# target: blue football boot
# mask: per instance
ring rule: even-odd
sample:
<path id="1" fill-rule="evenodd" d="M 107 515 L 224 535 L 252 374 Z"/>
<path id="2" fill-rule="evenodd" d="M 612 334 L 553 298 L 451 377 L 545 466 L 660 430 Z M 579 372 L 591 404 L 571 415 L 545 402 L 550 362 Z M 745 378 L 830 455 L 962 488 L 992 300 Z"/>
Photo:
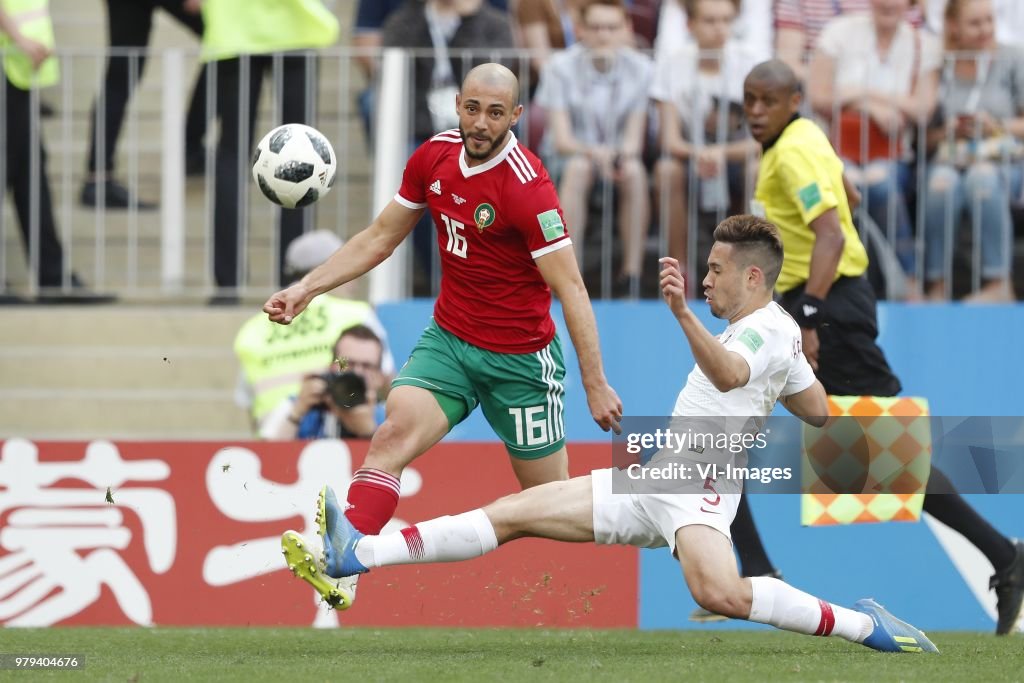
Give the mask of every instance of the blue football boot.
<path id="1" fill-rule="evenodd" d="M 876 650 L 886 652 L 907 652 L 918 653 L 927 652 L 938 653 L 938 649 L 927 637 L 923 632 L 911 625 L 897 618 L 872 599 L 868 598 L 857 601 L 854 606 L 853 610 L 869 615 L 874 623 L 874 628 L 868 637 L 863 641 L 864 645 Z"/>

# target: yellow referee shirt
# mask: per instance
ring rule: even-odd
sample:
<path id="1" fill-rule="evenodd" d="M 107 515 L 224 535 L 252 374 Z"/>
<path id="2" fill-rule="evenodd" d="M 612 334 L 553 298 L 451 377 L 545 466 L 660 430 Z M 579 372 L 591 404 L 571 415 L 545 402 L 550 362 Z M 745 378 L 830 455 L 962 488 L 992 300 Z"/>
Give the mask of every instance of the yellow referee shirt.
<path id="1" fill-rule="evenodd" d="M 763 154 L 758 175 L 753 213 L 762 215 L 779 227 L 784 249 L 784 262 L 775 288 L 781 294 L 808 280 L 815 234 L 810 227 L 811 222 L 831 208 L 837 209 L 845 242 L 843 252 L 836 271 L 836 279 L 841 276 L 855 277 L 864 273 L 868 264 L 867 254 L 854 226 L 842 178 L 843 165 L 823 131 L 809 119 L 797 118 L 784 129 L 780 136 Z"/>

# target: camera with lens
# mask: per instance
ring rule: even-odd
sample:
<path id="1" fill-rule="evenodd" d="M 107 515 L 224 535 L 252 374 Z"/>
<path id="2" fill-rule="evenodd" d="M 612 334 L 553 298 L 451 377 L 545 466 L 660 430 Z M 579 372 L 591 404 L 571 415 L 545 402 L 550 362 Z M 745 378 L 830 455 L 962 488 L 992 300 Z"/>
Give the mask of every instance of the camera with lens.
<path id="1" fill-rule="evenodd" d="M 367 403 L 367 387 L 365 379 L 352 371 L 336 373 L 328 373 L 322 376 L 326 383 L 326 391 L 335 405 L 340 408 L 352 408 Z"/>

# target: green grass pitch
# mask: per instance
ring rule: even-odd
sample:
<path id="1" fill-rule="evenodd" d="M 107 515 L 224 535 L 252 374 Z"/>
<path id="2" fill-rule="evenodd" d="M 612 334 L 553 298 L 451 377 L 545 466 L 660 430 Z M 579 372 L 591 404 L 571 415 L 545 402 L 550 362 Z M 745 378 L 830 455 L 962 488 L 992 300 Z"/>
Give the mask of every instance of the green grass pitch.
<path id="1" fill-rule="evenodd" d="M 769 631 L 666 631 L 644 632 L 630 630 L 390 629 L 355 628 L 330 630 L 241 628 L 231 629 L 141 629 L 61 628 L 57 629 L 0 629 L 0 653 L 85 655 L 85 669 L 77 672 L 0 671 L 1 680 L 210 681 L 293 681 L 300 683 L 327 681 L 538 681 L 686 681 L 738 682 L 743 681 L 979 681 L 1020 680 L 1024 675 L 1024 638 L 972 633 L 931 633 L 941 655 L 892 655 L 879 653 L 832 638 L 813 638 Z"/>

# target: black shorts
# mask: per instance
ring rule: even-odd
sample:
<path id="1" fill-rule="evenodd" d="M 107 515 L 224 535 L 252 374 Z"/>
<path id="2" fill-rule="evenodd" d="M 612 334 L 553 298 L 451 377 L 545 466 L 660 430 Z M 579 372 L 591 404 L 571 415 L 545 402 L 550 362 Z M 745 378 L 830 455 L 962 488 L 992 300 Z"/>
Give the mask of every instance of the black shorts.
<path id="1" fill-rule="evenodd" d="M 902 388 L 899 380 L 894 374 L 876 340 L 878 333 L 875 294 L 865 277 L 841 277 L 832 286 L 825 301 L 825 309 L 818 331 L 820 346 L 816 375 L 829 395 L 854 395 L 893 396 L 898 394 Z M 791 313 L 796 307 L 796 303 L 805 288 L 801 285 L 781 295 L 781 305 Z"/>

